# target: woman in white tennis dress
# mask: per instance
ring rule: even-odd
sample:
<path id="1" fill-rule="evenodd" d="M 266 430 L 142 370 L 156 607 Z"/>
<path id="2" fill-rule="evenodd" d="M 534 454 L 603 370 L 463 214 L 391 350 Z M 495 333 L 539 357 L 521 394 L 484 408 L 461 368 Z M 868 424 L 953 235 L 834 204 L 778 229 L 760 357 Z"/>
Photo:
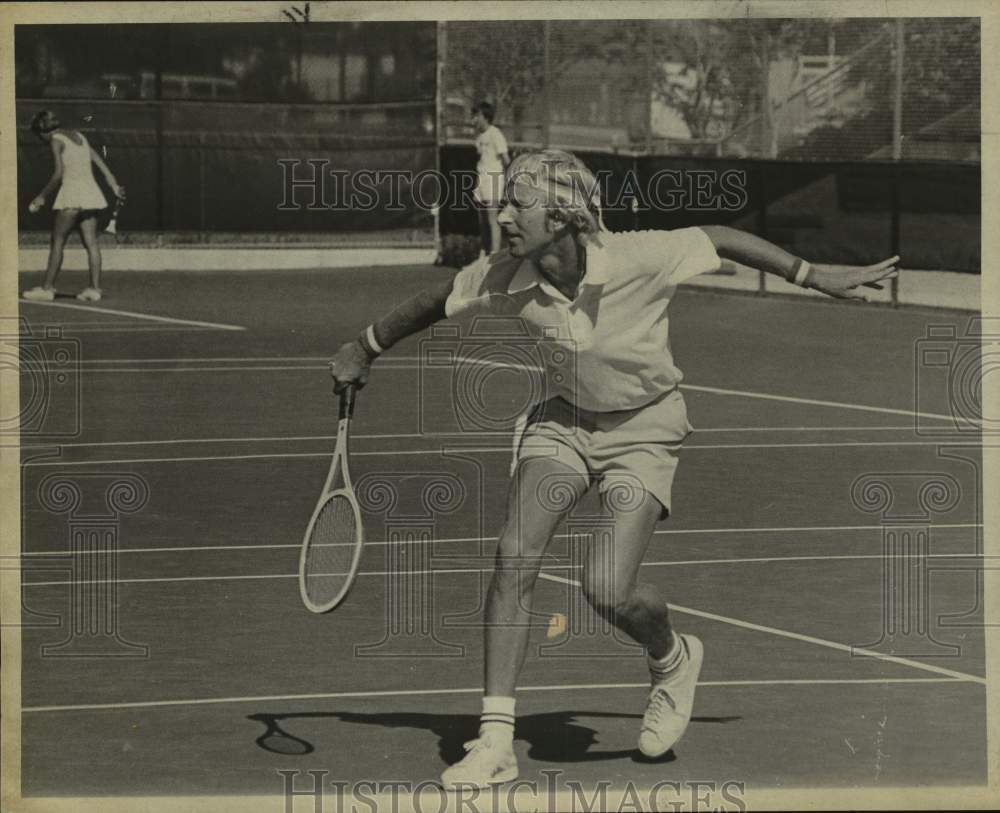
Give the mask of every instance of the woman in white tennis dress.
<path id="1" fill-rule="evenodd" d="M 42 111 L 32 119 L 31 130 L 43 141 L 50 144 L 54 163 L 53 175 L 40 193 L 30 202 L 29 211 L 35 213 L 43 207 L 49 194 L 58 186 L 59 190 L 53 203 L 54 217 L 46 275 L 42 285 L 24 292 L 24 299 L 39 301 L 52 301 L 55 296 L 55 280 L 61 268 L 66 240 L 73 229 L 77 228 L 87 252 L 90 277 L 90 285 L 78 294 L 77 298 L 86 301 L 100 301 L 101 254 L 97 233 L 97 214 L 109 206 L 93 175 L 92 164 L 96 164 L 119 200 L 124 197 L 124 191 L 99 155 L 93 150 L 84 136 L 75 130 L 61 128 L 55 115 L 50 111 Z"/>

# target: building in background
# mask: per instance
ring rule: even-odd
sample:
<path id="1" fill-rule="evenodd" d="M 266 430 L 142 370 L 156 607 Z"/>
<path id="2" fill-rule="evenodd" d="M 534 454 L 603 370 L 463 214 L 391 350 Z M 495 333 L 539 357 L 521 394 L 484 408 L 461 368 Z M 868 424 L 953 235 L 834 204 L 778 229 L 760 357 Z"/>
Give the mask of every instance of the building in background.
<path id="1" fill-rule="evenodd" d="M 435 98 L 435 23 L 311 23 L 305 27 L 285 24 L 121 25 L 93 26 L 86 39 L 80 36 L 79 26 L 26 26 L 19 28 L 16 52 L 16 98 L 116 99 L 192 99 L 258 102 L 382 102 Z"/>

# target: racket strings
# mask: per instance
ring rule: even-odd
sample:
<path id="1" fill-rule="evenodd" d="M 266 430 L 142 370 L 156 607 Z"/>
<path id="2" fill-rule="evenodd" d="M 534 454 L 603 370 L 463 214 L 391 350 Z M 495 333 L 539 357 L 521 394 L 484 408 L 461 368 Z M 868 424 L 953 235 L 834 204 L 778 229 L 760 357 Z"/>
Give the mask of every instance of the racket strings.
<path id="1" fill-rule="evenodd" d="M 357 520 L 351 502 L 343 495 L 335 495 L 325 503 L 318 514 L 307 543 L 304 577 L 306 593 L 315 604 L 324 604 L 334 600 L 348 583 L 354 553 L 357 529 Z"/>

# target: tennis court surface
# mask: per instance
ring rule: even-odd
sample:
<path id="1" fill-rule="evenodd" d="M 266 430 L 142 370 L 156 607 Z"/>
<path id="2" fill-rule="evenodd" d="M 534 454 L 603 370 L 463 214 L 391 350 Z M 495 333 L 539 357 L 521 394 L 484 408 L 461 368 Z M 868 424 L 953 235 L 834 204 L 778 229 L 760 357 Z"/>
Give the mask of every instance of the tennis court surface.
<path id="1" fill-rule="evenodd" d="M 45 382 L 53 394 L 37 426 L 66 436 L 25 436 L 23 450 L 23 791 L 25 795 L 279 794 L 282 770 L 325 770 L 332 781 L 434 779 L 476 731 L 482 676 L 480 613 L 505 500 L 513 420 L 529 388 L 526 374 L 499 361 L 498 339 L 423 334 L 398 346 L 378 361 L 356 408 L 351 462 L 369 537 L 358 580 L 344 604 L 330 615 L 310 615 L 299 600 L 296 576 L 299 544 L 329 464 L 337 420 L 325 359 L 390 305 L 451 271 L 412 267 L 324 272 L 122 274 L 108 283 L 109 298 L 85 311 L 72 299 L 21 306 L 34 347 L 66 346 L 66 378 L 44 382 L 21 376 L 26 400 Z M 682 368 L 693 433 L 681 455 L 672 518 L 658 526 L 642 574 L 668 589 L 677 628 L 701 637 L 707 650 L 692 725 L 673 753 L 657 762 L 638 759 L 635 744 L 646 695 L 642 653 L 598 624 L 576 590 L 578 539 L 602 522 L 595 499 L 584 500 L 554 541 L 536 590 L 533 641 L 520 683 L 516 747 L 523 779 L 557 768 L 562 781 L 651 783 L 668 778 L 745 782 L 747 787 L 971 785 L 986 783 L 985 678 L 982 623 L 980 437 L 952 429 L 946 375 L 917 361 L 930 326 L 951 326 L 962 337 L 969 314 L 854 306 L 686 289 L 672 303 L 673 354 Z M 476 357 L 477 413 L 463 414 L 454 395 L 468 369 L 453 358 Z"/>

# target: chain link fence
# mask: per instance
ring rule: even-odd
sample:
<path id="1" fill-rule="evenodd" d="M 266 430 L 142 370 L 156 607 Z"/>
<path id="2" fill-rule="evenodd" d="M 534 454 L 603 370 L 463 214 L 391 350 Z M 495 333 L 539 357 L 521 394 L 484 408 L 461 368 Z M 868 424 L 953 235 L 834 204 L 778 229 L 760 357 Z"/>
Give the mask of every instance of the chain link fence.
<path id="1" fill-rule="evenodd" d="M 441 99 L 444 143 L 459 143 L 473 139 L 468 108 L 485 99 L 497 106 L 497 124 L 514 144 L 621 151 L 642 154 L 803 160 L 897 160 L 980 161 L 980 27 L 978 18 L 848 19 L 621 21 L 467 21 L 442 23 Z"/>
<path id="2" fill-rule="evenodd" d="M 436 23 L 271 23 L 247 24 L 21 25 L 15 40 L 18 206 L 21 233 L 40 244 L 48 237 L 49 213 L 28 214 L 28 204 L 52 174 L 50 150 L 29 129 L 33 115 L 51 108 L 65 127 L 80 130 L 105 158 L 129 193 L 118 223 L 117 242 L 242 242 L 255 233 L 270 241 L 305 243 L 434 243 L 435 217 L 428 207 L 418 205 L 411 188 L 412 179 L 438 167 L 436 92 Z"/>

